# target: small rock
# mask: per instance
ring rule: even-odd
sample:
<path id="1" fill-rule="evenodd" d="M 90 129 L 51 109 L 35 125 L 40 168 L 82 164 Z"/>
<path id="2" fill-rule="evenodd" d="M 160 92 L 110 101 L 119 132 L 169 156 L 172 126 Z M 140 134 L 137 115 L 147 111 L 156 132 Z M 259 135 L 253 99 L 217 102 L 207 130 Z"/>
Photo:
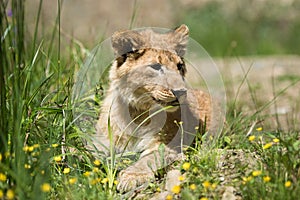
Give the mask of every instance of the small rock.
<path id="1" fill-rule="evenodd" d="M 165 190 L 171 192 L 172 188 L 177 185 L 180 185 L 180 182 L 178 178 L 181 174 L 179 170 L 172 170 L 168 172 L 167 175 L 166 179 Z"/>
<path id="2" fill-rule="evenodd" d="M 226 186 L 225 189 L 225 190 L 222 196 L 222 200 L 237 200 L 237 198 L 235 194 L 234 194 L 236 191 L 234 187 L 230 186 Z"/>

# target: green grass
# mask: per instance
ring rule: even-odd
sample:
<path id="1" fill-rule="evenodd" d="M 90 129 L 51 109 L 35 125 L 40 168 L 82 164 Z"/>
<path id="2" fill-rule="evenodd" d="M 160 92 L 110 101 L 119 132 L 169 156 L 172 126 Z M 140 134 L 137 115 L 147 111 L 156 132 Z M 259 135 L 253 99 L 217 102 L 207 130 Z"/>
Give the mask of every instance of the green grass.
<path id="1" fill-rule="evenodd" d="M 74 126 L 73 107 L 71 99 L 74 73 L 84 63 L 84 50 L 81 44 L 74 42 L 68 52 L 60 52 L 60 31 L 54 28 L 52 38 L 49 42 L 37 39 L 38 21 L 36 25 L 36 30 L 32 42 L 25 38 L 24 9 L 23 1 L 12 0 L 12 7 L 13 17 L 6 16 L 7 6 L 6 2 L 1 1 L 0 11 L 1 33 L 0 60 L 0 113 L 0 199 L 121 199 L 122 195 L 117 192 L 115 178 L 115 169 L 119 170 L 133 161 L 125 157 L 115 167 L 112 159 L 95 160 L 85 148 L 82 142 L 85 134 Z M 268 119 L 259 112 L 248 114 L 243 113 L 241 109 L 243 105 L 233 95 L 229 94 L 227 121 L 221 138 L 216 143 L 209 147 L 201 145 L 202 137 L 195 146 L 187 149 L 187 156 L 185 160 L 176 162 L 173 167 L 180 170 L 182 175 L 180 186 L 171 194 L 173 199 L 220 199 L 222 191 L 229 186 L 234 186 L 243 199 L 297 199 L 300 192 L 299 172 L 300 168 L 300 153 L 299 130 L 281 131 L 276 127 L 264 126 L 260 121 Z M 163 190 L 164 178 L 160 173 L 160 179 L 150 184 L 142 193 L 150 195 Z M 253 96 L 253 101 L 259 102 L 255 110 L 264 110 L 270 103 L 265 101 L 255 99 L 255 90 L 245 77 L 243 83 L 248 84 L 249 91 Z M 283 81 L 288 80 L 299 81 L 298 77 L 292 75 L 287 77 L 280 77 Z M 220 39 L 227 47 L 230 40 L 226 35 Z M 198 30 L 192 28 L 192 37 L 195 37 Z M 217 52 L 219 48 L 216 44 L 209 43 Z M 228 37 L 237 39 L 243 36 L 242 32 L 240 35 Z M 223 49 L 215 55 L 223 55 Z M 59 16 L 56 22 L 59 28 Z M 226 86 L 230 89 L 230 81 Z M 40 18 L 39 11 L 36 19 Z M 211 19 L 207 19 L 208 25 Z M 249 141 L 249 136 L 253 136 Z"/>
<path id="2" fill-rule="evenodd" d="M 278 2 L 277 4 L 270 0 L 261 3 L 252 1 L 236 2 L 232 2 L 227 6 L 224 2 L 216 1 L 211 1 L 201 8 L 193 7 L 187 8 L 182 10 L 182 17 L 178 19 L 178 23 L 185 23 L 190 27 L 192 38 L 199 42 L 213 56 L 250 55 L 291 54 L 295 54 L 299 55 L 300 49 L 300 42 L 298 36 L 300 32 L 300 25 L 299 16 L 297 11 L 300 7 L 300 3 L 296 1 L 291 5 L 282 4 Z"/>

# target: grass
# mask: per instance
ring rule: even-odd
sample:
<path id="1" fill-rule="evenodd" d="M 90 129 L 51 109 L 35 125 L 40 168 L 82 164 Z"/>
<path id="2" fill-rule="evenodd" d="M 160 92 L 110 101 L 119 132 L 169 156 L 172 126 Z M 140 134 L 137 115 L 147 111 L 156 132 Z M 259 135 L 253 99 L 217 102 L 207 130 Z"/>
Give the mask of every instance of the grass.
<path id="1" fill-rule="evenodd" d="M 191 29 L 191 37 L 203 45 L 208 52 L 213 56 L 232 56 L 233 50 L 240 55 L 251 55 L 290 54 L 295 54 L 299 55 L 299 38 L 300 28 L 299 15 L 296 13 L 300 6 L 299 2 L 294 1 L 292 5 L 283 4 L 279 1 L 275 4 L 272 0 L 268 0 L 263 3 L 251 1 L 246 1 L 241 4 L 238 2 L 233 2 L 225 6 L 223 2 L 217 1 L 211 1 L 201 8 L 193 7 L 187 8 L 182 10 L 182 17 L 178 19 L 178 23 L 186 23 Z"/>
<path id="2" fill-rule="evenodd" d="M 1 136 L 0 153 L 0 199 L 121 199 L 122 195 L 117 192 L 116 187 L 115 173 L 134 161 L 126 157 L 122 158 L 122 162 L 115 166 L 113 160 L 100 160 L 93 158 L 83 145 L 84 132 L 76 128 L 73 115 L 72 94 L 74 72 L 83 64 L 85 55 L 81 53 L 87 51 L 75 40 L 69 50 L 69 57 L 67 52 L 60 52 L 61 41 L 59 29 L 59 14 L 50 43 L 45 40 L 38 41 L 37 32 L 39 24 L 37 20 L 34 38 L 30 42 L 24 35 L 25 30 L 24 17 L 24 5 L 23 1 L 12 0 L 12 16 L 7 16 L 7 1 L 1 1 L 0 12 L 1 25 L 0 68 L 0 113 Z M 229 99 L 227 117 L 227 124 L 219 141 L 212 146 L 208 147 L 202 146 L 200 138 L 194 147 L 187 149 L 185 160 L 175 163 L 173 167 L 181 171 L 180 184 L 173 188 L 172 193 L 166 198 L 173 199 L 220 199 L 222 192 L 232 186 L 238 190 L 237 194 L 245 199 L 297 199 L 300 192 L 299 172 L 300 162 L 300 153 L 299 130 L 282 131 L 276 127 L 270 127 L 259 122 L 267 119 L 260 112 L 245 114 L 240 108 L 244 106 L 233 95 L 229 94 Z M 163 190 L 164 179 L 162 174 L 161 179 L 151 183 L 143 193 L 149 195 Z M 248 84 L 249 92 L 255 96 L 255 88 L 247 82 L 247 72 L 241 84 Z M 271 103 L 261 100 L 256 109 L 263 110 Z M 299 81 L 298 77 L 293 75 L 279 78 L 283 80 Z M 40 9 L 36 16 L 40 19 Z"/>

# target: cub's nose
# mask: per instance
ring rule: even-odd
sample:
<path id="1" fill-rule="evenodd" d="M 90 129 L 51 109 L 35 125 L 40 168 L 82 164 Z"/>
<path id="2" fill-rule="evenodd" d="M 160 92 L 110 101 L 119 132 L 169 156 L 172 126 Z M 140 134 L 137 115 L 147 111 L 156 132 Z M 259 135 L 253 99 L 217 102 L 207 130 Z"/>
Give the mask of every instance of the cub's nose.
<path id="1" fill-rule="evenodd" d="M 173 90 L 174 89 L 171 90 L 175 97 L 178 99 L 182 97 L 186 96 L 187 92 L 187 90 L 185 89 L 181 89 Z"/>

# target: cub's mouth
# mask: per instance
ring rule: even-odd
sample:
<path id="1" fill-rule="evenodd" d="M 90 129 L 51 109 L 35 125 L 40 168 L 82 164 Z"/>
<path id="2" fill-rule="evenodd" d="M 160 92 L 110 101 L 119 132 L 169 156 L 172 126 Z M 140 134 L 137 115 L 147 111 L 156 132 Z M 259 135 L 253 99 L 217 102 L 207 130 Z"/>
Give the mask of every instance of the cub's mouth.
<path id="1" fill-rule="evenodd" d="M 177 109 L 180 104 L 182 98 L 185 98 L 186 94 L 186 89 L 172 90 L 172 89 L 170 90 L 165 88 L 162 90 L 156 90 L 152 92 L 151 91 L 152 98 L 154 101 L 162 106 L 173 106 Z"/>

